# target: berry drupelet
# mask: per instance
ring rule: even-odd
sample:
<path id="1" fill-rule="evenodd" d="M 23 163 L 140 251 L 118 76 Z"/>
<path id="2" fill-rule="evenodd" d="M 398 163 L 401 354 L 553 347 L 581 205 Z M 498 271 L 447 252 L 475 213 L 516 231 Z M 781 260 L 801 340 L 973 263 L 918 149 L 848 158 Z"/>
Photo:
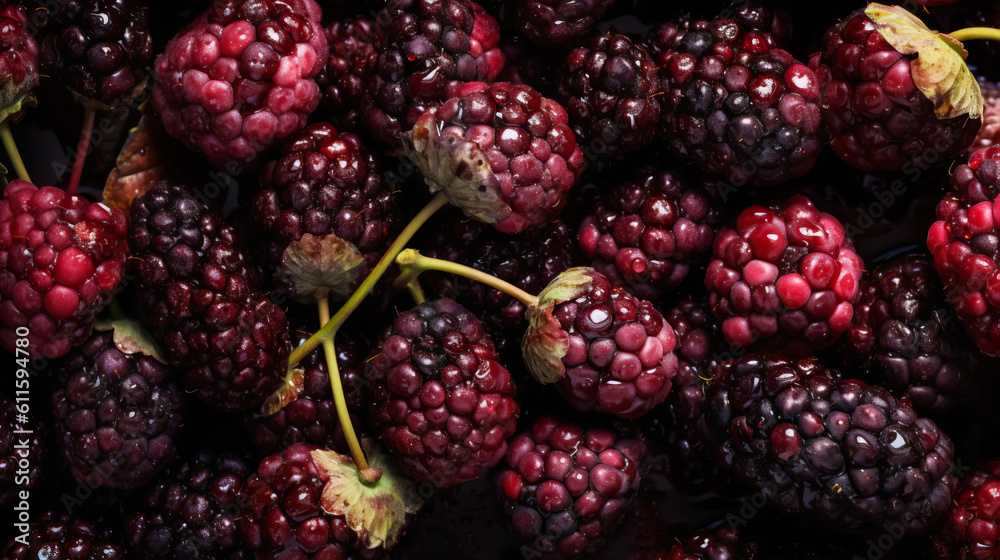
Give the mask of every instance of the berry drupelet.
<path id="1" fill-rule="evenodd" d="M 814 350 L 831 347 L 850 326 L 853 314 L 853 303 L 858 297 L 863 265 L 841 223 L 833 216 L 821 211 L 804 195 L 796 195 L 784 202 L 752 206 L 742 211 L 733 226 L 723 228 L 716 237 L 712 260 L 707 269 L 705 284 L 710 293 L 710 305 L 714 314 L 723 321 L 722 332 L 727 342 L 735 347 L 746 348 L 759 341 L 764 347 L 778 347 L 796 355 L 810 355 Z"/>
<path id="2" fill-rule="evenodd" d="M 281 385 L 290 351 L 289 331 L 284 312 L 262 291 L 262 275 L 232 227 L 202 203 L 183 185 L 162 182 L 132 202 L 129 241 L 133 257 L 137 259 L 137 296 L 140 315 L 164 344 L 169 362 L 180 371 L 186 389 L 208 403 L 228 411 L 236 411 L 258 406 Z"/>
<path id="3" fill-rule="evenodd" d="M 81 196 L 49 186 L 39 188 L 19 178 L 9 183 L 0 202 L 0 345 L 13 353 L 21 333 L 27 331 L 28 351 L 31 359 L 60 357 L 89 337 L 96 316 L 108 303 L 119 286 L 127 253 L 125 213 L 101 203 L 91 203 Z"/>
<path id="4" fill-rule="evenodd" d="M 1000 148 L 992 147 L 978 151 L 970 156 L 968 163 L 956 166 L 951 175 L 951 189 L 937 206 L 936 213 L 938 221 L 934 222 L 927 235 L 927 245 L 934 258 L 934 266 L 940 276 L 946 295 L 969 335 L 981 351 L 992 356 L 1000 354 L 1000 242 L 1000 227 L 992 209 L 1000 192 Z"/>
<path id="5" fill-rule="evenodd" d="M 490 85 L 480 82 L 458 84 L 449 91 L 449 99 L 435 109 L 421 116 L 411 131 L 403 136 L 404 149 L 421 171 L 432 192 L 443 191 L 454 205 L 460 207 L 468 215 L 491 224 L 504 233 L 513 233 L 540 226 L 556 219 L 567 202 L 567 193 L 581 175 L 584 165 L 583 155 L 569 126 L 566 109 L 527 86 L 500 82 Z"/>
<path id="6" fill-rule="evenodd" d="M 609 157 L 616 157 L 633 151 L 648 143 L 653 139 L 660 116 L 660 103 L 657 98 L 661 92 L 656 63 L 641 44 L 622 34 L 609 32 L 593 38 L 588 47 L 579 47 L 570 52 L 559 71 L 558 100 L 565 106 L 578 141 L 596 153 Z"/>
<path id="7" fill-rule="evenodd" d="M 704 256 L 702 267 L 707 261 L 707 255 L 711 250 L 716 231 L 723 221 L 719 203 L 705 190 L 677 171 L 645 167 L 637 172 L 632 180 L 623 182 L 604 194 L 581 224 L 578 233 L 579 246 L 584 255 L 592 260 L 590 264 L 617 286 L 623 286 L 636 296 L 651 300 L 660 297 L 664 292 L 677 288 Z"/>
<path id="8" fill-rule="evenodd" d="M 933 536 L 931 549 L 934 557 L 939 560 L 959 560 L 990 559 L 1000 557 L 997 540 L 1000 502 L 1000 461 L 993 460 L 976 466 L 961 482 L 955 494 L 955 500 L 941 527 Z"/>
<path id="9" fill-rule="evenodd" d="M 950 57 L 944 57 L 928 49 L 923 52 L 909 45 L 895 43 L 891 33 L 905 34 L 878 22 L 863 8 L 854 12 L 829 29 L 824 36 L 821 51 L 813 55 L 808 63 L 818 76 L 822 95 L 824 128 L 833 151 L 842 159 L 859 169 L 893 171 L 924 168 L 966 149 L 976 136 L 982 122 L 981 95 L 973 77 L 968 101 L 944 98 L 948 92 L 935 92 L 933 100 L 925 90 L 956 82 L 954 72 L 948 80 L 927 71 L 934 65 L 941 65 L 939 58 L 955 58 L 954 64 L 964 66 L 959 54 L 948 49 Z M 978 108 L 970 98 L 978 97 Z M 919 27 L 910 22 L 914 31 Z M 933 33 L 924 26 L 922 31 Z"/>
<path id="10" fill-rule="evenodd" d="M 237 531 L 236 520 L 245 504 L 245 497 L 240 493 L 251 469 L 241 460 L 233 455 L 203 453 L 183 463 L 167 476 L 144 491 L 134 504 L 127 508 L 124 517 L 123 541 L 131 550 L 134 558 L 142 560 L 181 560 L 203 558 L 216 558 L 222 560 L 242 560 L 250 558 L 242 549 Z"/>
<path id="11" fill-rule="evenodd" d="M 57 441 L 61 452 L 75 478 L 108 487 L 135 488 L 145 485 L 174 457 L 176 437 L 184 420 L 182 395 L 168 366 L 151 356 L 123 351 L 115 344 L 115 335 L 109 331 L 96 333 L 66 356 L 51 399 Z"/>
<path id="12" fill-rule="evenodd" d="M 153 57 L 153 42 L 149 31 L 148 12 L 137 0 L 69 0 L 59 2 L 51 9 L 41 46 L 40 60 L 43 71 L 65 84 L 70 90 L 88 100 L 93 100 L 106 107 L 114 107 L 129 101 L 138 94 L 147 82 L 147 68 Z"/>
<path id="13" fill-rule="evenodd" d="M 913 252 L 878 265 L 862 283 L 859 298 L 855 305 L 855 322 L 844 336 L 840 349 L 852 370 L 899 396 L 906 397 L 913 408 L 922 414 L 943 412 L 948 409 L 962 388 L 968 388 L 970 371 L 976 364 L 975 349 L 963 344 L 963 338 L 948 303 L 942 295 L 944 291 L 930 258 Z"/>
<path id="14" fill-rule="evenodd" d="M 3 558 L 11 560 L 67 559 L 78 560 L 126 560 L 128 556 L 125 548 L 119 541 L 116 535 L 106 527 L 59 511 L 51 510 L 45 512 L 30 525 L 30 530 L 26 537 L 27 544 L 12 540 L 3 552 Z"/>
<path id="15" fill-rule="evenodd" d="M 493 81 L 504 67 L 503 53 L 496 47 L 499 41 L 499 25 L 481 6 L 470 0 L 390 0 L 377 16 L 372 41 L 376 54 L 367 58 L 365 93 L 362 99 L 362 116 L 371 133 L 379 140 L 390 146 L 399 146 L 399 134 L 411 129 L 421 115 L 447 99 L 449 87 L 464 82 Z"/>
<path id="16" fill-rule="evenodd" d="M 763 8 L 737 10 L 732 17 L 664 24 L 652 31 L 648 40 L 657 56 L 664 93 L 661 123 L 667 144 L 676 155 L 689 159 L 734 187 L 779 185 L 810 170 L 821 150 L 819 82 L 814 72 L 780 47 L 778 38 L 766 30 L 770 25 L 769 11 Z"/>
<path id="17" fill-rule="evenodd" d="M 19 115 L 26 101 L 30 104 L 32 91 L 39 81 L 38 65 L 39 49 L 37 42 L 27 29 L 28 12 L 25 6 L 10 2 L 4 2 L 0 11 L 0 122 L 13 115 Z"/>
<path id="18" fill-rule="evenodd" d="M 593 269 L 580 267 L 563 272 L 539 294 L 538 301 L 528 312 L 530 324 L 522 342 L 522 352 L 530 373 L 541 383 L 552 383 L 571 406 L 582 412 L 594 411 L 614 414 L 623 418 L 638 418 L 666 400 L 679 365 L 674 351 L 677 343 L 674 331 L 651 302 L 635 297 L 622 288 L 612 286 L 608 279 Z"/>
<path id="19" fill-rule="evenodd" d="M 327 122 L 310 125 L 281 148 L 277 158 L 266 163 L 261 173 L 260 189 L 254 198 L 252 210 L 255 223 L 270 236 L 266 246 L 266 259 L 270 268 L 275 271 L 275 284 L 297 299 L 301 290 L 294 276 L 288 276 L 286 250 L 308 235 L 316 237 L 335 236 L 347 244 L 350 252 L 364 260 L 350 271 L 349 282 L 340 277 L 335 284 L 321 287 L 347 298 L 378 261 L 402 227 L 403 217 L 397 200 L 388 184 L 384 181 L 378 160 L 356 135 L 339 131 Z"/>
<path id="20" fill-rule="evenodd" d="M 154 64 L 157 86 L 151 94 L 152 104 L 161 117 L 165 130 L 193 150 L 202 153 L 210 164 L 240 174 L 276 142 L 304 129 L 308 117 L 319 105 L 321 93 L 314 79 L 325 64 L 329 51 L 321 23 L 321 8 L 312 0 L 220 0 L 171 40 Z"/>
<path id="21" fill-rule="evenodd" d="M 777 354 L 750 354 L 721 364 L 707 392 L 708 420 L 728 436 L 717 449 L 720 461 L 775 504 L 788 512 L 808 514 L 841 527 L 856 529 L 872 523 L 889 524 L 907 534 L 927 529 L 950 505 L 956 481 L 952 459 L 955 450 L 950 439 L 931 420 L 919 417 L 910 407 L 899 403 L 885 390 L 856 380 L 841 379 L 838 371 L 826 369 L 814 359 L 792 360 Z"/>
<path id="22" fill-rule="evenodd" d="M 495 481 L 510 533 L 529 556 L 546 559 L 578 558 L 598 550 L 623 519 L 639 485 L 642 461 L 646 454 L 646 446 L 641 440 L 625 437 L 612 430 L 598 427 L 585 427 L 547 415 L 538 419 L 529 431 L 514 438 L 506 455 L 506 469 L 496 475 Z"/>
<path id="23" fill-rule="evenodd" d="M 509 371 L 501 364 L 493 343 L 478 318 L 452 300 L 441 299 L 427 302 L 399 315 L 381 335 L 375 356 L 368 361 L 364 377 L 371 382 L 372 417 L 388 448 L 398 457 L 405 472 L 417 480 L 441 487 L 451 486 L 479 477 L 483 470 L 497 464 L 507 450 L 506 439 L 514 433 L 520 408 L 515 398 L 516 388 Z"/>
<path id="24" fill-rule="evenodd" d="M 614 0 L 584 0 L 569 2 L 560 0 L 516 0 L 516 13 L 519 29 L 527 37 L 537 44 L 550 47 L 561 47 L 572 46 L 586 37 L 608 8 L 614 4 Z"/>

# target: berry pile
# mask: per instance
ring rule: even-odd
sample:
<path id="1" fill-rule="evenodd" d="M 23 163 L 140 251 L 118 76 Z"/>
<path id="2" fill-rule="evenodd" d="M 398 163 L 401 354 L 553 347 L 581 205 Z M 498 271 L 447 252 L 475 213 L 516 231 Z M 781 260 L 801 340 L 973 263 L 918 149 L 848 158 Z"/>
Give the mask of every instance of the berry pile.
<path id="1" fill-rule="evenodd" d="M 0 558 L 19 560 L 379 560 L 792 560 L 1000 558 L 1000 147 L 993 145 L 1000 122 L 999 9 L 985 0 L 918 0 L 919 10 L 884 4 L 816 6 L 775 0 L 179 0 L 0 0 L 0 372 L 0 506 L 12 508 L 14 521 L 0 527 Z"/>

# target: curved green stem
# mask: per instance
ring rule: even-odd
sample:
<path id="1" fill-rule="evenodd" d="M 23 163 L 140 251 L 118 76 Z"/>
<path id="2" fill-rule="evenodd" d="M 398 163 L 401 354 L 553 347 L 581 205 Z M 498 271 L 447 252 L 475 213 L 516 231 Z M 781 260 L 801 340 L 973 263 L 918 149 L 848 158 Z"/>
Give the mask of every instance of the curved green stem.
<path id="1" fill-rule="evenodd" d="M 1000 41 L 1000 29 L 985 27 L 970 27 L 948 33 L 953 39 L 963 42 L 970 40 L 991 40 Z"/>
<path id="2" fill-rule="evenodd" d="M 96 118 L 96 111 L 92 106 L 87 106 L 85 110 L 84 124 L 78 144 L 76 155 L 71 177 L 66 191 L 70 194 L 75 193 L 83 172 L 86 156 L 89 150 L 90 139 Z"/>
<path id="3" fill-rule="evenodd" d="M 322 342 L 329 374 L 335 406 L 339 421 L 361 479 L 365 484 L 373 484 L 379 480 L 382 474 L 381 470 L 370 467 L 359 442 L 351 420 L 345 399 L 343 385 L 339 370 L 333 338 L 325 338 Z M 323 325 L 330 321 L 329 303 L 327 298 L 320 298 L 318 302 L 320 321 Z"/>
<path id="4" fill-rule="evenodd" d="M 528 307 L 537 306 L 538 298 L 507 282 L 485 272 L 467 266 L 444 260 L 424 256 L 412 249 L 406 249 L 395 259 L 403 270 L 396 283 L 413 281 L 420 273 L 429 270 L 444 272 L 464 277 L 479 282 L 513 297 Z"/>
<path id="5" fill-rule="evenodd" d="M 288 368 L 290 372 L 299 362 L 326 339 L 332 339 L 339 328 L 364 300 L 399 254 L 420 228 L 435 212 L 448 203 L 447 197 L 442 193 L 438 193 L 411 221 L 404 229 L 358 288 L 330 320 L 323 325 L 321 329 L 303 343 L 290 354 Z"/>
<path id="6" fill-rule="evenodd" d="M 5 121 L 0 126 L 0 138 L 15 170 L 20 179 L 30 182 L 30 178 L 18 150 L 10 129 L 9 122 Z"/>

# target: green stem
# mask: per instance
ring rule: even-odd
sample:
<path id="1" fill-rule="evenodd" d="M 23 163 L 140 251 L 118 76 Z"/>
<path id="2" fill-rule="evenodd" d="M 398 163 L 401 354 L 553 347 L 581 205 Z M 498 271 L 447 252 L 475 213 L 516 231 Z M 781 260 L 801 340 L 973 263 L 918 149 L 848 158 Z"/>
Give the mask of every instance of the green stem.
<path id="1" fill-rule="evenodd" d="M 414 279 L 406 284 L 406 288 L 410 293 L 411 297 L 418 306 L 426 302 L 426 297 L 418 280 Z"/>
<path id="2" fill-rule="evenodd" d="M 537 306 L 538 298 L 507 282 L 485 272 L 463 265 L 449 261 L 424 256 L 412 249 L 406 249 L 396 259 L 403 271 L 396 282 L 411 282 L 421 273 L 428 270 L 438 271 L 464 277 L 479 282 L 513 297 L 528 307 Z"/>
<path id="3" fill-rule="evenodd" d="M 90 139 L 96 118 L 96 110 L 92 107 L 88 105 L 85 110 L 84 124 L 82 129 L 77 148 L 76 157 L 70 180 L 67 189 L 67 193 L 71 194 L 75 193 L 82 175 L 87 154 L 89 150 Z"/>
<path id="4" fill-rule="evenodd" d="M 1000 41 L 1000 29 L 985 27 L 970 27 L 947 33 L 953 38 L 958 41 L 963 42 L 970 40 L 991 40 Z"/>
<path id="5" fill-rule="evenodd" d="M 382 476 L 382 470 L 370 467 L 366 459 L 353 426 L 348 410 L 336 355 L 335 345 L 332 338 L 325 338 L 322 342 L 328 369 L 336 411 L 346 440 L 362 481 L 367 484 L 375 484 Z M 325 324 L 330 321 L 330 314 L 328 298 L 320 298 L 318 304 L 320 323 Z"/>
<path id="6" fill-rule="evenodd" d="M 404 229 L 358 288 L 331 319 L 318 331 L 292 352 L 289 358 L 288 370 L 293 369 L 301 360 L 322 343 L 323 339 L 332 339 L 339 328 L 364 300 L 407 244 L 424 223 L 438 210 L 449 202 L 443 193 L 438 193 L 411 221 Z"/>
<path id="7" fill-rule="evenodd" d="M 20 179 L 30 182 L 30 178 L 18 150 L 10 129 L 9 122 L 5 121 L 0 126 L 0 138 L 15 170 Z"/>
<path id="8" fill-rule="evenodd" d="M 287 372 L 282 384 L 277 390 L 265 400 L 257 414 L 258 417 L 270 416 L 278 412 L 290 403 L 296 400 L 300 394 L 304 389 L 304 371 L 301 369 L 292 369 Z"/>

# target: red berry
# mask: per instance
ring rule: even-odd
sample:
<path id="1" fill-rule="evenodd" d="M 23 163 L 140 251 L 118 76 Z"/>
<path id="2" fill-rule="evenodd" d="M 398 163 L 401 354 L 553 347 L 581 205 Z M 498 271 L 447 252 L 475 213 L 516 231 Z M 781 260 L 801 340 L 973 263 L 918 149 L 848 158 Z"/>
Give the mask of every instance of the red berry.
<path id="1" fill-rule="evenodd" d="M 330 55 L 321 24 L 321 8 L 312 0 L 225 0 L 219 2 L 175 36 L 154 63 L 157 85 L 151 95 L 153 106 L 161 116 L 165 130 L 191 149 L 202 153 L 213 166 L 241 171 L 276 142 L 305 128 L 308 115 L 319 105 L 321 94 L 314 79 Z"/>
<path id="2" fill-rule="evenodd" d="M 14 180 L 7 186 L 0 207 L 0 344 L 13 353 L 17 347 L 28 351 L 32 358 L 62 356 L 89 337 L 93 320 L 109 301 L 119 286 L 127 250 L 125 236 L 127 227 L 124 212 L 100 203 L 91 203 L 79 195 L 71 195 L 55 187 L 38 188 L 24 180 Z M 19 340 L 27 340 L 27 347 L 17 345 Z"/>
<path id="3" fill-rule="evenodd" d="M 964 115 L 942 119 L 935 114 L 935 103 L 919 90 L 914 81 L 913 61 L 918 54 L 902 54 L 886 41 L 864 9 L 859 9 L 829 29 L 824 36 L 821 52 L 813 54 L 808 64 L 818 77 L 823 101 L 823 121 L 833 149 L 841 158 L 859 169 L 892 171 L 922 168 L 945 159 L 968 147 L 979 130 L 982 120 Z"/>

